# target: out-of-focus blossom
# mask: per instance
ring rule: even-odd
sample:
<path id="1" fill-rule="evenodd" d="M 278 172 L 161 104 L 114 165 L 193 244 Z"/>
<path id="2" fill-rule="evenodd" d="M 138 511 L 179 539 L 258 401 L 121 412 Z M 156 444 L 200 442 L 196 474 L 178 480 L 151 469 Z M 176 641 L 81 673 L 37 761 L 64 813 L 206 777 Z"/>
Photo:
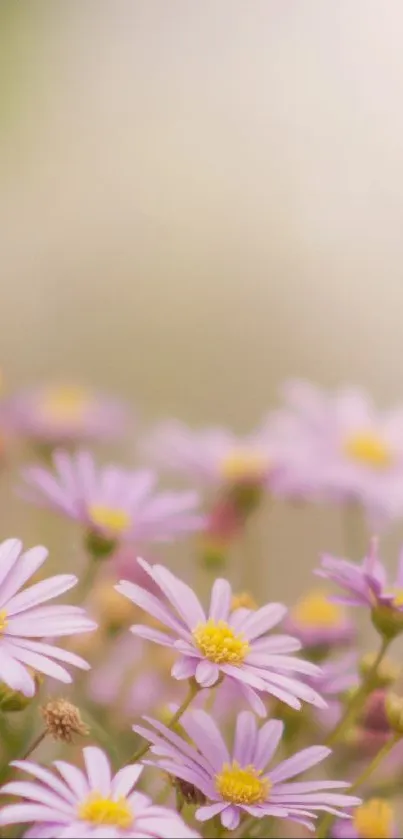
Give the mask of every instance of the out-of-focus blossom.
<path id="1" fill-rule="evenodd" d="M 398 839 L 399 833 L 396 824 L 394 811 L 392 806 L 387 800 L 372 798 L 364 802 L 351 813 L 351 820 L 336 821 L 332 829 L 331 835 L 332 839 Z"/>
<path id="2" fill-rule="evenodd" d="M 24 496 L 35 504 L 56 510 L 60 513 L 83 524 L 89 535 L 89 544 L 95 551 L 110 553 L 122 542 L 133 542 L 137 544 L 151 541 L 169 541 L 199 529 L 204 525 L 204 517 L 197 512 L 198 496 L 196 492 L 154 492 L 157 480 L 155 473 L 148 470 L 129 471 L 115 466 L 97 467 L 91 454 L 84 451 L 71 455 L 66 452 L 58 451 L 53 454 L 53 471 L 37 465 L 28 467 L 22 472 L 25 480 Z"/>
<path id="3" fill-rule="evenodd" d="M 29 822 L 32 826 L 26 837 L 68 837 L 81 836 L 87 839 L 123 839 L 149 837 L 189 839 L 199 835 L 188 827 L 177 812 L 153 804 L 150 798 L 143 793 L 133 791 L 143 769 L 141 765 L 127 765 L 113 776 L 108 758 L 100 748 L 86 746 L 83 750 L 85 767 L 84 771 L 64 761 L 53 761 L 57 773 L 27 760 L 15 761 L 12 765 L 34 777 L 33 781 L 11 781 L 1 789 L 1 794 L 16 796 L 24 801 L 4 806 L 0 812 L 0 825 L 5 826 Z"/>
<path id="4" fill-rule="evenodd" d="M 222 825 L 229 830 L 237 829 L 242 814 L 252 815 L 256 818 L 272 817 L 292 820 L 313 830 L 317 811 L 324 810 L 346 818 L 351 817 L 346 808 L 360 804 L 360 799 L 331 791 L 348 787 L 348 782 L 328 780 L 324 781 L 288 782 L 293 778 L 317 765 L 330 754 L 331 750 L 323 746 L 314 746 L 298 752 L 272 769 L 268 768 L 281 741 L 285 724 L 279 720 L 269 720 L 258 730 L 255 717 L 248 711 L 241 712 L 237 718 L 233 748 L 230 752 L 215 721 L 204 711 L 192 710 L 185 713 L 181 719 L 183 729 L 194 745 L 174 734 L 164 725 L 148 716 L 144 718 L 149 727 L 135 726 L 134 730 L 149 741 L 158 766 L 166 772 L 195 786 L 205 797 L 209 803 L 197 809 L 196 818 L 200 821 L 206 821 L 220 814 Z"/>
<path id="5" fill-rule="evenodd" d="M 301 648 L 300 641 L 288 635 L 273 635 L 268 638 L 267 633 L 283 619 L 287 609 L 280 603 L 271 603 L 255 611 L 242 609 L 231 611 L 232 593 L 229 581 L 217 578 L 212 589 L 210 608 L 207 615 L 192 589 L 160 564 L 151 566 L 143 560 L 137 560 L 161 590 L 161 596 L 157 597 L 134 583 L 122 580 L 116 589 L 169 630 L 169 634 L 149 626 L 137 625 L 130 627 L 134 634 L 172 649 L 180 656 L 173 666 L 172 675 L 179 680 L 194 677 L 201 688 L 212 687 L 222 676 L 237 681 L 251 705 L 258 714 L 267 714 L 258 692 L 268 693 L 299 709 L 302 700 L 322 708 L 325 704 L 319 695 L 294 674 L 314 675 L 319 669 L 312 663 L 288 654 Z"/>
<path id="6" fill-rule="evenodd" d="M 89 665 L 79 656 L 38 639 L 49 637 L 56 638 L 90 631 L 96 628 L 96 624 L 87 617 L 83 609 L 74 606 L 52 605 L 42 605 L 72 588 L 78 581 L 74 575 L 57 575 L 25 588 L 27 582 L 47 558 L 48 552 L 44 547 L 35 547 L 23 554 L 21 541 L 11 538 L 0 545 L 0 680 L 16 691 L 20 691 L 26 696 L 33 696 L 35 692 L 35 680 L 32 675 L 33 670 L 66 683 L 72 681 L 70 674 L 60 662 L 88 670 Z"/>
<path id="7" fill-rule="evenodd" d="M 360 565 L 346 560 L 325 555 L 322 559 L 320 568 L 315 572 L 320 576 L 333 582 L 342 589 L 344 594 L 335 596 L 334 600 L 343 604 L 355 606 L 363 606 L 371 609 L 373 622 L 382 634 L 393 636 L 403 630 L 403 551 L 400 555 L 397 578 L 393 584 L 388 584 L 386 570 L 378 556 L 377 540 L 372 540 L 369 552 Z"/>
<path id="8" fill-rule="evenodd" d="M 118 437 L 125 429 L 129 421 L 128 410 L 119 400 L 101 394 L 81 386 L 68 384 L 50 384 L 25 389 L 3 400 L 0 411 L 0 420 L 2 425 L 10 434 L 36 443 L 54 446 L 106 440 Z"/>
<path id="9" fill-rule="evenodd" d="M 296 605 L 291 609 L 284 625 L 291 634 L 299 638 L 303 646 L 307 648 L 318 648 L 323 649 L 325 655 L 332 648 L 351 642 L 355 634 L 354 624 L 348 617 L 343 607 L 331 602 L 327 594 L 322 590 L 313 590 L 298 601 Z"/>
<path id="10" fill-rule="evenodd" d="M 390 517 L 401 515 L 403 508 L 403 406 L 381 412 L 376 409 L 371 400 L 363 391 L 348 388 L 331 393 L 321 391 L 313 385 L 302 381 L 291 381 L 283 388 L 284 407 L 269 417 L 267 426 L 271 436 L 284 446 L 283 457 L 288 460 L 289 482 L 308 496 L 344 502 L 359 502 L 377 524 Z"/>

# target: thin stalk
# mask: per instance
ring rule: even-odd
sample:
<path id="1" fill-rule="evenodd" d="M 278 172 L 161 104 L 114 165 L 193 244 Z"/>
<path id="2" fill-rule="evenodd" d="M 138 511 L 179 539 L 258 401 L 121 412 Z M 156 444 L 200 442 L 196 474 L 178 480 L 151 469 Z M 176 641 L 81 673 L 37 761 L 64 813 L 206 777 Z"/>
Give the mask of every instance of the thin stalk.
<path id="1" fill-rule="evenodd" d="M 168 729 L 172 729 L 180 719 L 191 703 L 198 692 L 199 688 L 196 683 L 191 683 L 189 687 L 188 695 L 172 717 L 167 726 Z M 140 749 L 136 751 L 133 755 L 126 763 L 135 763 L 143 757 L 148 751 L 151 745 L 152 744 L 146 742 Z"/>

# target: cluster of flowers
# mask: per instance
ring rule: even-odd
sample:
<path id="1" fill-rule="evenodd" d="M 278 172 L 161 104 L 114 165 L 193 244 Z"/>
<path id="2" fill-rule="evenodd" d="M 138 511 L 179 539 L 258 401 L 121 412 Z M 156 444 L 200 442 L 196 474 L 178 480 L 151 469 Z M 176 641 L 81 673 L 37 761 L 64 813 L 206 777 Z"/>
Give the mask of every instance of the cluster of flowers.
<path id="1" fill-rule="evenodd" d="M 0 545 L 0 715 L 35 709 L 43 678 L 70 684 L 70 667 L 90 671 L 85 651 L 96 665 L 87 678 L 77 678 L 76 704 L 89 715 L 89 729 L 69 699 L 50 699 L 42 708 L 42 732 L 0 768 L 4 805 L 0 811 L 0 827 L 29 824 L 27 838 L 74 837 L 125 839 L 131 837 L 263 836 L 289 821 L 299 831 L 315 831 L 317 836 L 392 839 L 399 834 L 391 798 L 368 795 L 379 764 L 385 759 L 393 788 L 403 762 L 399 743 L 403 738 L 403 699 L 389 690 L 399 673 L 384 658 L 390 645 L 403 630 L 403 556 L 395 583 L 389 584 L 374 538 L 362 563 L 325 555 L 315 573 L 339 588 L 337 597 L 314 589 L 289 612 L 284 605 L 273 601 L 259 607 L 248 593 L 237 594 L 224 576 L 214 578 L 207 610 L 193 589 L 164 565 L 137 558 L 151 543 L 168 542 L 196 533 L 206 576 L 226 562 L 227 550 L 266 493 L 283 498 L 360 505 L 373 521 L 385 522 L 398 515 L 403 504 L 403 414 L 396 410 L 377 415 L 369 400 L 354 390 L 326 395 L 302 382 L 286 387 L 283 407 L 269 416 L 258 431 L 243 440 L 220 428 L 194 433 L 178 423 L 165 424 L 148 435 L 141 454 L 188 478 L 192 490 L 157 492 L 155 470 L 97 466 L 94 455 L 75 446 L 120 435 L 128 418 L 122 406 L 75 388 L 42 388 L 2 402 L 0 422 L 5 434 L 32 443 L 45 461 L 23 468 L 19 491 L 28 502 L 57 512 L 81 525 L 87 564 L 79 578 L 69 573 L 43 579 L 40 572 L 49 552 L 42 546 L 24 552 L 20 540 L 10 538 Z M 31 760 L 32 753 L 45 738 L 75 746 L 76 737 L 89 735 L 97 742 L 97 730 L 112 720 L 111 741 L 120 723 L 127 739 L 133 714 L 141 713 L 141 723 L 132 720 L 133 740 L 139 746 L 131 757 L 113 754 L 120 767 L 114 775 L 108 750 L 94 744 L 78 750 L 75 763 L 56 758 L 50 766 Z M 360 661 L 354 646 L 357 631 L 344 607 L 366 608 L 381 642 L 378 653 Z M 299 778 L 326 759 L 337 776 L 344 762 L 349 780 Z M 75 605 L 53 605 L 48 602 L 77 586 Z M 103 705 L 112 711 L 92 727 L 89 713 Z M 34 780 L 20 780 L 19 772 L 28 773 Z M 145 712 L 159 706 L 157 716 Z M 58 647 L 55 639 L 69 637 Z"/>

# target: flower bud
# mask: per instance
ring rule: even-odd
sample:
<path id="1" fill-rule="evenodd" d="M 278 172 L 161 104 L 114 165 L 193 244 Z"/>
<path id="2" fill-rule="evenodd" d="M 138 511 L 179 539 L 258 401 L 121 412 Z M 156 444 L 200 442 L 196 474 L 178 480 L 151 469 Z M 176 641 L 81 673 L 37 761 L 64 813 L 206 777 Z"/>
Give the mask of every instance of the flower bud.
<path id="1" fill-rule="evenodd" d="M 27 706 L 31 704 L 37 693 L 43 681 L 43 677 L 39 674 L 33 671 L 31 671 L 35 684 L 35 696 L 29 697 L 18 691 L 14 690 L 4 683 L 0 683 L 0 711 L 3 713 L 9 713 L 18 712 L 24 710 Z"/>
<path id="2" fill-rule="evenodd" d="M 390 726 L 387 714 L 386 707 L 387 694 L 384 689 L 379 689 L 374 691 L 365 699 L 363 708 L 360 715 L 360 723 L 364 728 L 372 731 L 383 732 L 385 733 L 390 731 Z"/>
<path id="3" fill-rule="evenodd" d="M 386 698 L 386 713 L 390 728 L 397 734 L 403 737 L 403 697 L 400 696 L 394 693 L 390 693 Z"/>
<path id="4" fill-rule="evenodd" d="M 79 709 L 67 700 L 61 698 L 50 701 L 40 709 L 46 726 L 47 731 L 53 739 L 68 743 L 71 743 L 74 735 L 86 736 L 89 732 L 88 728 L 83 722 L 81 718 Z"/>
<path id="5" fill-rule="evenodd" d="M 109 539 L 97 532 L 89 529 L 85 537 L 85 548 L 90 557 L 94 560 L 101 561 L 109 558 L 115 551 L 118 544 L 115 539 Z"/>
<path id="6" fill-rule="evenodd" d="M 403 632 L 403 611 L 394 607 L 393 605 L 379 604 L 372 611 L 371 616 L 372 622 L 375 628 L 382 637 L 386 639 L 391 640 Z"/>

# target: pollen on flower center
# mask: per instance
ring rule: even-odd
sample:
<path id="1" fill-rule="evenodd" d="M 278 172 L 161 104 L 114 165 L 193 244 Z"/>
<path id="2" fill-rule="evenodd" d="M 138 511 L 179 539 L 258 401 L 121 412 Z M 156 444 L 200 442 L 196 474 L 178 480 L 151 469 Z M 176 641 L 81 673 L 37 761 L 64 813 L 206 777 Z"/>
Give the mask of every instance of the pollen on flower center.
<path id="1" fill-rule="evenodd" d="M 133 813 L 126 799 L 122 797 L 115 801 L 108 798 L 103 798 L 99 793 L 93 793 L 79 806 L 78 813 L 80 819 L 94 823 L 98 825 L 108 825 L 126 829 L 132 825 L 133 821 Z"/>
<path id="2" fill-rule="evenodd" d="M 0 611 L 0 633 L 4 632 L 8 624 L 7 613 L 5 610 L 1 610 L 3 611 Z"/>
<path id="3" fill-rule="evenodd" d="M 379 437 L 371 432 L 362 432 L 351 436 L 345 442 L 344 449 L 347 456 L 366 465 L 379 469 L 388 468 L 391 464 L 393 459 L 391 450 L 387 444 Z"/>
<path id="4" fill-rule="evenodd" d="M 299 624 L 307 627 L 330 628 L 340 625 L 343 619 L 343 610 L 336 604 L 329 601 L 326 594 L 318 591 L 309 594 L 298 602 L 292 612 L 292 618 Z"/>
<path id="5" fill-rule="evenodd" d="M 44 396 L 42 403 L 42 409 L 44 413 L 56 420 L 76 420 L 80 419 L 88 407 L 89 399 L 87 392 L 83 389 L 78 387 L 61 387 L 49 390 Z"/>
<path id="6" fill-rule="evenodd" d="M 403 606 L 403 588 L 393 588 L 385 593 L 393 598 L 392 602 L 392 606 L 399 608 Z"/>
<path id="7" fill-rule="evenodd" d="M 221 474 L 225 481 L 229 483 L 250 482 L 260 482 L 264 476 L 268 466 L 267 459 L 264 454 L 255 451 L 239 450 L 231 453 L 224 458 L 221 464 Z"/>
<path id="8" fill-rule="evenodd" d="M 217 792 L 221 795 L 223 799 L 232 803 L 237 804 L 251 805 L 260 803 L 266 800 L 270 791 L 271 785 L 267 779 L 261 779 L 262 770 L 256 770 L 252 764 L 242 768 L 234 761 L 230 764 L 224 764 L 220 773 L 215 776 L 215 785 Z"/>
<path id="9" fill-rule="evenodd" d="M 240 665 L 244 660 L 250 649 L 249 644 L 241 634 L 235 634 L 234 630 L 224 621 L 216 622 L 210 618 L 206 623 L 198 625 L 192 632 L 193 637 L 199 649 L 208 660 L 219 664 L 230 663 L 236 665 Z"/>
<path id="10" fill-rule="evenodd" d="M 355 809 L 353 817 L 353 825 L 360 839 L 391 839 L 393 831 L 393 812 L 391 807 L 385 800 L 379 799 L 371 799 Z"/>
<path id="11" fill-rule="evenodd" d="M 125 530 L 126 530 L 130 523 L 130 518 L 127 512 L 122 509 L 109 507 L 105 505 L 98 504 L 94 504 L 89 506 L 88 513 L 92 523 L 92 524 L 107 531 L 112 534 L 119 534 Z"/>

